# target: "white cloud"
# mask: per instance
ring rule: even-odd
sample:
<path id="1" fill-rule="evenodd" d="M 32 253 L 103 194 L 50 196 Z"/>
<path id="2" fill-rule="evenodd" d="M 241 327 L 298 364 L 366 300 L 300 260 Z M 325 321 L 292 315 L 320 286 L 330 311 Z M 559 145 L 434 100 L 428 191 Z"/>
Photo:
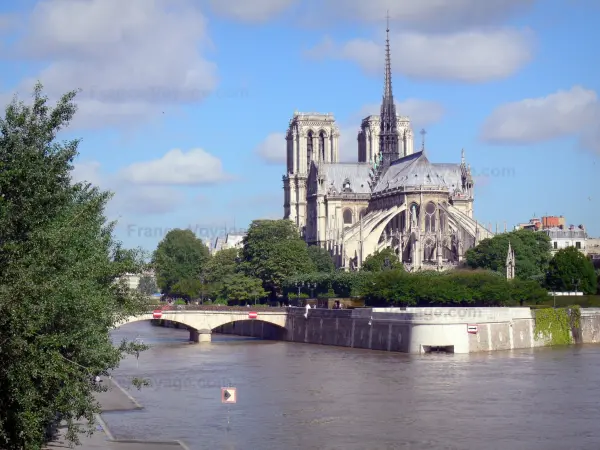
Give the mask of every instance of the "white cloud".
<path id="1" fill-rule="evenodd" d="M 439 122 L 442 118 L 445 112 L 444 107 L 437 102 L 417 99 L 408 99 L 404 101 L 396 103 L 396 111 L 398 115 L 409 116 L 414 127 L 419 128 L 434 123 Z M 380 115 L 380 104 L 374 104 L 364 105 L 357 114 L 353 116 L 354 121 L 359 122 L 364 118 L 370 115 Z"/>
<path id="2" fill-rule="evenodd" d="M 598 141 L 593 138 L 600 128 L 600 105 L 596 92 L 584 88 L 580 86 L 575 86 L 568 90 L 562 90 L 544 97 L 527 99 L 502 105 L 495 109 L 483 124 L 481 132 L 481 139 L 487 142 L 495 144 L 531 144 L 568 136 L 579 136 L 583 146 L 598 149 Z"/>
<path id="3" fill-rule="evenodd" d="M 101 172 L 101 164 L 96 161 L 91 161 L 89 162 L 83 162 L 75 163 L 71 174 L 72 178 L 75 182 L 85 182 L 90 183 L 95 186 L 99 186 L 103 184 L 103 178 Z"/>
<path id="4" fill-rule="evenodd" d="M 185 153 L 176 149 L 168 152 L 160 159 L 132 164 L 115 173 L 110 174 L 102 171 L 101 163 L 95 161 L 75 163 L 72 173 L 72 178 L 74 182 L 86 181 L 103 189 L 112 191 L 114 196 L 109 203 L 107 210 L 110 217 L 155 214 L 165 214 L 175 210 L 185 202 L 185 194 L 172 186 L 190 186 L 215 183 L 229 179 L 229 175 L 223 171 L 221 160 L 201 149 L 195 149 Z"/>
<path id="5" fill-rule="evenodd" d="M 446 29 L 459 29 L 464 27 L 496 24 L 525 11 L 533 4 L 535 0 L 413 0 L 372 0 L 368 2 L 361 0 L 322 0 L 258 0 L 251 2 L 240 0 L 207 0 L 215 12 L 229 18 L 247 22 L 260 22 L 277 17 L 284 12 L 290 12 L 301 24 L 313 27 L 318 26 L 331 27 L 333 23 L 354 22 L 383 24 L 385 17 L 385 10 L 389 11 L 391 21 L 404 29 L 415 28 L 435 30 Z"/>
<path id="6" fill-rule="evenodd" d="M 443 30 L 462 29 L 468 27 L 496 24 L 526 10 L 533 4 L 535 0 L 437 0 L 371 0 L 367 3 L 363 0 L 345 0 L 341 8 L 339 0 L 319 0 L 319 4 L 323 5 L 319 10 L 319 14 L 313 14 L 323 19 L 324 24 L 332 19 L 339 21 L 343 19 L 376 24 L 382 27 L 388 10 L 393 29 L 397 26 L 402 28 L 423 29 L 439 31 Z"/>
<path id="7" fill-rule="evenodd" d="M 154 185 L 193 185 L 212 184 L 231 179 L 231 176 L 224 172 L 221 160 L 202 149 L 193 149 L 186 153 L 178 149 L 172 149 L 159 159 L 132 164 L 120 172 L 120 177 L 134 183 Z"/>
<path id="8" fill-rule="evenodd" d="M 247 22 L 264 22 L 279 15 L 297 2 L 297 0 L 255 0 L 251 2 L 239 0 L 207 0 L 213 12 L 231 19 Z"/>
<path id="9" fill-rule="evenodd" d="M 531 60 L 534 46 L 531 32 L 511 29 L 497 29 L 493 30 L 474 30 L 443 34 L 406 33 L 390 35 L 392 50 L 392 71 L 410 78 L 434 80 L 451 80 L 472 83 L 476 83 L 505 78 L 511 75 Z M 320 44 L 306 51 L 305 56 L 314 59 L 332 58 L 353 61 L 369 73 L 381 74 L 384 58 L 384 37 L 379 38 L 377 42 L 363 39 L 354 39 L 342 44 L 337 44 L 327 36 Z"/>
<path id="10" fill-rule="evenodd" d="M 12 49 L 15 58 L 27 58 L 47 65 L 39 74 L 23 81 L 17 88 L 21 96 L 29 94 L 33 83 L 40 79 L 51 100 L 72 89 L 82 89 L 77 99 L 80 109 L 73 125 L 95 127 L 107 124 L 126 125 L 160 114 L 169 106 L 200 101 L 212 92 L 217 84 L 216 65 L 204 58 L 201 51 L 212 45 L 208 39 L 206 21 L 191 0 L 54 0 L 45 0 L 37 3 L 27 20 L 23 38 L 15 43 Z"/>
<path id="11" fill-rule="evenodd" d="M 129 218 L 133 215 L 166 214 L 175 210 L 185 201 L 182 193 L 172 188 L 152 186 L 140 186 L 129 182 L 117 176 L 103 173 L 99 162 L 92 161 L 90 162 L 79 162 L 75 164 L 72 173 L 73 182 L 86 181 L 101 189 L 113 192 L 114 196 L 108 203 L 106 212 L 109 220 L 115 220 L 124 216 Z"/>
<path id="12" fill-rule="evenodd" d="M 339 124 L 340 132 L 339 145 L 341 162 L 350 162 L 358 160 L 358 145 L 357 138 L 362 119 L 370 115 L 379 115 L 380 105 L 370 104 L 362 107 L 355 113 L 350 115 L 349 119 Z M 444 114 L 444 108 L 441 104 L 431 101 L 415 99 L 408 99 L 396 104 L 397 114 L 409 116 L 414 130 L 416 130 L 441 120 Z M 269 164 L 286 164 L 286 148 L 285 133 L 278 132 L 269 134 L 255 149 L 255 154 Z"/>
<path id="13" fill-rule="evenodd" d="M 286 162 L 286 146 L 285 133 L 271 133 L 255 149 L 255 153 L 268 164 L 281 164 Z"/>

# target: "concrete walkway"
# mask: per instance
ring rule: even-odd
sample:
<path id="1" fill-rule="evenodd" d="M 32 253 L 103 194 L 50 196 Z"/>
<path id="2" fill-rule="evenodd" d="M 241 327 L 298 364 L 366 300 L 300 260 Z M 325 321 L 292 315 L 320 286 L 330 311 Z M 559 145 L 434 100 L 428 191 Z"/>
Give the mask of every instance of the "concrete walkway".
<path id="1" fill-rule="evenodd" d="M 172 450 L 178 449 L 188 450 L 187 446 L 181 442 L 177 441 L 166 441 L 162 442 L 138 440 L 123 440 L 115 439 L 103 420 L 100 415 L 96 417 L 97 424 L 94 432 L 90 437 L 84 433 L 80 435 L 81 446 L 75 448 L 85 450 Z M 141 405 L 126 391 L 114 380 L 104 378 L 102 382 L 108 384 L 109 388 L 107 392 L 98 393 L 96 397 L 102 406 L 102 412 L 127 411 L 142 409 Z M 69 448 L 69 443 L 65 441 L 66 426 L 62 425 L 58 431 L 58 437 L 45 448 L 45 450 L 65 449 Z M 77 423 L 83 426 L 87 426 L 87 421 L 82 420 Z"/>

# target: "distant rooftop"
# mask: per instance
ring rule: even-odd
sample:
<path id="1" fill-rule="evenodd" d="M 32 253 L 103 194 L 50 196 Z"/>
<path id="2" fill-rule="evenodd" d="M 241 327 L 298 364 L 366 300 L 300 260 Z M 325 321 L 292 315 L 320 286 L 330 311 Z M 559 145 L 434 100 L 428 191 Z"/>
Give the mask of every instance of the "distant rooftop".
<path id="1" fill-rule="evenodd" d="M 566 239 L 570 238 L 587 239 L 587 234 L 585 230 L 576 228 L 572 229 L 562 229 L 558 227 L 551 228 L 547 228 L 542 230 L 540 230 L 548 234 L 549 237 L 556 239 L 562 238 Z"/>

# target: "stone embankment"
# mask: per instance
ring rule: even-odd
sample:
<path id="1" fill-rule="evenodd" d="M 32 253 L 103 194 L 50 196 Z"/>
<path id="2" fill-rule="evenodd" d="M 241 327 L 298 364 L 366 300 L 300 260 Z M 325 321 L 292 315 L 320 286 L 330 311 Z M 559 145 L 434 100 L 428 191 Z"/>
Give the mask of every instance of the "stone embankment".
<path id="1" fill-rule="evenodd" d="M 83 432 L 79 437 L 82 446 L 76 447 L 83 450 L 173 450 L 180 449 L 188 450 L 187 446 L 179 441 L 148 441 L 141 439 L 134 439 L 122 440 L 115 438 L 100 415 L 96 419 L 97 425 L 94 433 L 89 437 Z M 108 384 L 108 392 L 97 393 L 97 400 L 101 403 L 102 413 L 119 412 L 138 410 L 143 408 L 134 398 L 113 379 L 104 378 L 102 382 Z M 58 431 L 58 435 L 55 440 L 46 446 L 45 450 L 63 449 L 68 448 L 68 444 L 65 440 L 65 427 L 63 423 Z M 84 428 L 88 425 L 84 419 L 78 423 Z"/>
<path id="2" fill-rule="evenodd" d="M 432 352 L 465 353 L 532 348 L 566 344 L 600 343 L 600 310 L 591 308 L 571 310 L 560 309 L 532 310 L 526 307 L 514 308 L 491 307 L 471 308 L 442 307 L 436 308 L 409 308 L 365 308 L 346 310 L 310 309 L 307 315 L 303 308 L 290 308 L 284 330 L 261 321 L 259 311 L 256 320 L 247 320 L 223 325 L 213 331 L 219 333 L 303 343 L 328 345 L 418 354 Z"/>

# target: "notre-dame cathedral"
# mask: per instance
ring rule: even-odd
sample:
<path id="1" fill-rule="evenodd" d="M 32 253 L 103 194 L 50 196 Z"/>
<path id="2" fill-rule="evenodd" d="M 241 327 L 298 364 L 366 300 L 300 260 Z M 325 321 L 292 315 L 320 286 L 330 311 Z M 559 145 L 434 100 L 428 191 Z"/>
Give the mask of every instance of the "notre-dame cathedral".
<path id="1" fill-rule="evenodd" d="M 424 142 L 418 152 L 414 152 L 414 136 L 409 117 L 397 115 L 392 89 L 391 62 L 388 26 L 386 45 L 384 90 L 380 115 L 366 117 L 362 122 L 357 145 L 358 163 L 339 163 L 339 131 L 332 115 L 316 113 L 295 113 L 290 122 L 286 137 L 287 145 L 287 172 L 284 176 L 284 218 L 294 221 L 308 245 L 318 245 L 330 251 L 337 266 L 350 270 L 358 270 L 367 256 L 385 248 L 392 248 L 399 259 L 409 271 L 426 269 L 443 270 L 461 264 L 465 251 L 493 234 L 473 219 L 474 193 L 474 181 L 463 150 L 460 163 L 431 163 L 427 157 Z"/>

